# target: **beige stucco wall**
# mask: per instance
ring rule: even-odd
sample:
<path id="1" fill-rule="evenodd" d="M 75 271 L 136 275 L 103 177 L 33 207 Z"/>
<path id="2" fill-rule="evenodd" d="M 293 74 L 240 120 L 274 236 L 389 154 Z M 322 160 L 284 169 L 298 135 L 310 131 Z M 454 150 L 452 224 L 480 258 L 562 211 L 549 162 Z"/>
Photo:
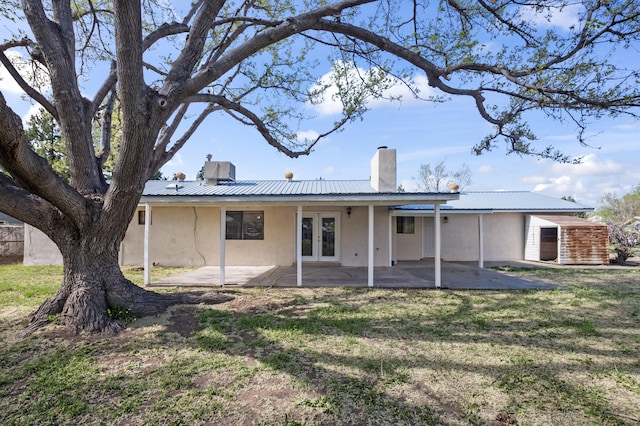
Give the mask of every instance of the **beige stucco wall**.
<path id="1" fill-rule="evenodd" d="M 496 213 L 483 215 L 483 252 L 485 261 L 522 260 L 524 256 L 525 238 L 525 215 L 521 213 Z M 478 214 L 452 214 L 442 216 L 441 220 L 442 230 L 442 259 L 446 261 L 477 261 L 479 256 Z M 444 216 L 448 216 L 448 222 L 444 223 Z"/>
<path id="2" fill-rule="evenodd" d="M 392 222 L 393 230 L 394 246 L 395 250 L 394 255 L 394 260 L 399 261 L 413 261 L 420 260 L 423 256 L 423 218 L 419 217 L 415 217 L 415 230 L 414 234 L 398 234 L 396 231 L 396 218 L 394 217 Z"/>
<path id="3" fill-rule="evenodd" d="M 352 212 L 350 216 L 346 216 L 346 211 L 342 214 L 341 227 L 342 232 L 341 237 L 341 264 L 344 266 L 366 266 L 368 262 L 368 206 L 357 206 L 352 208 Z M 375 266 L 389 266 L 389 257 L 388 250 L 389 244 L 388 207 L 374 207 L 374 262 Z"/>
<path id="4" fill-rule="evenodd" d="M 24 228 L 24 251 L 23 264 L 30 266 L 37 265 L 41 266 L 46 265 L 62 265 L 62 256 L 58 248 L 48 236 L 38 229 L 25 223 Z"/>
<path id="5" fill-rule="evenodd" d="M 220 253 L 220 235 L 219 231 L 220 211 L 219 207 L 196 207 L 192 206 L 158 207 L 152 207 L 150 237 L 150 262 L 167 266 L 190 266 L 219 265 Z M 294 243 L 294 207 L 262 207 L 246 205 L 228 208 L 229 211 L 264 211 L 265 229 L 265 240 L 227 240 L 225 246 L 225 263 L 230 266 L 241 265 L 261 266 L 266 265 L 289 265 L 293 263 Z M 126 265 L 142 265 L 144 258 L 144 225 L 138 225 L 137 213 L 128 230 L 121 249 L 121 264 Z"/>
<path id="6" fill-rule="evenodd" d="M 153 207 L 150 243 L 150 262 L 167 266 L 182 266 L 219 265 L 219 207 Z M 295 218 L 297 207 L 278 206 L 264 207 L 248 205 L 229 207 L 230 211 L 243 210 L 248 211 L 263 210 L 265 215 L 265 240 L 225 240 L 225 263 L 229 266 L 291 265 L 295 263 Z M 332 207 L 303 207 L 303 213 L 316 213 L 329 212 L 338 214 L 340 226 L 339 262 L 345 266 L 366 266 L 368 259 L 368 206 L 352 207 L 351 215 L 347 215 L 346 206 Z M 143 265 L 144 225 L 139 225 L 137 213 L 130 225 L 120 251 L 121 265 Z M 374 257 L 376 266 L 385 266 L 389 264 L 388 245 L 388 211 L 386 207 L 376 207 L 374 211 L 375 231 Z"/>

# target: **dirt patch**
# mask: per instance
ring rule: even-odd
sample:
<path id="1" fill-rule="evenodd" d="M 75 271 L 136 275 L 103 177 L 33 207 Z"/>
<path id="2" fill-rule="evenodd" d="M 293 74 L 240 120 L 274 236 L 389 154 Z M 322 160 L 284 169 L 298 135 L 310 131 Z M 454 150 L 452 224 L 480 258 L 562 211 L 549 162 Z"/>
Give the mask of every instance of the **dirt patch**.
<path id="1" fill-rule="evenodd" d="M 190 337 L 202 329 L 201 325 L 197 318 L 198 308 L 187 306 L 182 307 L 177 307 L 171 314 L 168 325 L 165 326 L 166 332 L 172 333 L 176 333 L 184 337 Z"/>

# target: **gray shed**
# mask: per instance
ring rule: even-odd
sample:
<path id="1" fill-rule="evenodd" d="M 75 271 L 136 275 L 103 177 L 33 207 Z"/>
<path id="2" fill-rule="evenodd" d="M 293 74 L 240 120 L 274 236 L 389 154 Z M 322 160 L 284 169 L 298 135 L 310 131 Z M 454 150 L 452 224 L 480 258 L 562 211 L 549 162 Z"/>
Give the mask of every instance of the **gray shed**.
<path id="1" fill-rule="evenodd" d="M 551 261 L 561 264 L 609 264 L 609 248 L 608 229 L 607 225 L 572 216 L 543 216 L 529 215 L 526 220 L 525 249 L 525 260 L 540 261 Z"/>

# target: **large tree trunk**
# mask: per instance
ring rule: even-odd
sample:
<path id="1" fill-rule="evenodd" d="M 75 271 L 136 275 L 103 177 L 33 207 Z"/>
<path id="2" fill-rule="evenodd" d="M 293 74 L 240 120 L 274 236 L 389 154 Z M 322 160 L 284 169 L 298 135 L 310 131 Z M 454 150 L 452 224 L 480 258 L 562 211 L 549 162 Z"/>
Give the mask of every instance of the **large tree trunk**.
<path id="1" fill-rule="evenodd" d="M 77 333 L 82 331 L 115 333 L 123 329 L 123 324 L 118 321 L 117 314 L 125 313 L 136 318 L 162 313 L 170 306 L 177 304 L 222 303 L 231 298 L 218 292 L 191 292 L 160 294 L 146 290 L 134 284 L 122 275 L 118 262 L 117 245 L 111 243 L 105 248 L 105 241 L 97 239 L 88 240 L 84 233 L 80 240 L 69 239 L 70 244 L 62 249 L 64 268 L 64 277 L 60 288 L 56 294 L 44 301 L 40 307 L 30 316 L 31 323 L 21 335 L 26 336 L 50 322 L 51 318 L 59 315 L 60 321 L 70 332 Z"/>

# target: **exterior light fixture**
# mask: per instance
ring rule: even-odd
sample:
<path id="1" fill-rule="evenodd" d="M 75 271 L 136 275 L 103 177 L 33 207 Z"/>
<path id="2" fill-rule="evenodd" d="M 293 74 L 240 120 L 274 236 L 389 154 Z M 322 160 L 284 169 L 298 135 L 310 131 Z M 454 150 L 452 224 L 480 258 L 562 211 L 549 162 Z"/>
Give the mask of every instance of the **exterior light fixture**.
<path id="1" fill-rule="evenodd" d="M 352 208 L 351 207 L 347 207 L 346 211 L 348 216 L 349 217 L 350 217 L 352 210 Z"/>

